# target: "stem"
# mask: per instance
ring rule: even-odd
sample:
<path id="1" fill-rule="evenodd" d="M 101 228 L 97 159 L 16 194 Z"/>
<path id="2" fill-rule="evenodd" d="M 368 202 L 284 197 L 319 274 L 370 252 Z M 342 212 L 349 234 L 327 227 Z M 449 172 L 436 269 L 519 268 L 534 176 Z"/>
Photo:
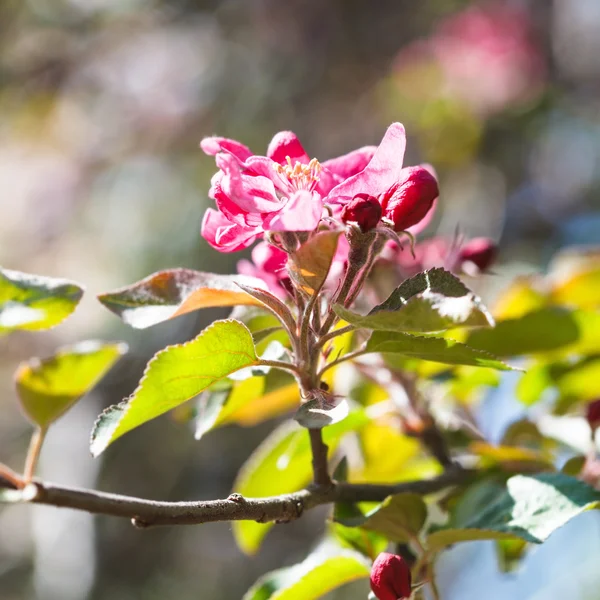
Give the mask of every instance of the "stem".
<path id="1" fill-rule="evenodd" d="M 389 495 L 408 492 L 426 495 L 438 492 L 448 487 L 469 481 L 478 472 L 459 469 L 449 470 L 436 478 L 389 484 L 361 484 L 337 483 L 333 485 L 313 487 L 290 494 L 263 498 L 246 498 L 234 493 L 228 499 L 192 502 L 163 502 L 118 495 L 96 491 L 65 487 L 38 481 L 28 484 L 28 502 L 80 510 L 90 513 L 129 518 L 139 527 L 147 527 L 155 525 L 187 525 L 221 521 L 250 520 L 261 522 L 286 522 L 299 518 L 305 511 L 321 505 L 339 502 L 381 502 Z"/>
<path id="2" fill-rule="evenodd" d="M 327 487 L 332 485 L 328 470 L 328 447 L 323 441 L 321 429 L 309 429 L 309 433 L 311 446 L 314 483 L 317 487 Z"/>
<path id="3" fill-rule="evenodd" d="M 345 334 L 355 330 L 357 327 L 353 325 L 348 325 L 339 329 L 335 329 L 322 336 L 318 341 L 316 348 L 320 348 L 324 346 L 327 342 L 337 337 Z"/>
<path id="4" fill-rule="evenodd" d="M 0 487 L 2 487 L 2 480 L 12 485 L 17 489 L 21 489 L 25 485 L 23 479 L 16 473 L 6 465 L 0 463 Z"/>
<path id="5" fill-rule="evenodd" d="M 363 349 L 360 349 L 353 352 L 344 355 L 331 362 L 326 364 L 319 372 L 317 376 L 320 381 L 324 373 L 328 370 L 341 363 L 346 361 L 351 360 L 367 353 L 367 350 Z"/>
<path id="6" fill-rule="evenodd" d="M 23 481 L 26 485 L 31 482 L 34 476 L 37 464 L 43 443 L 47 431 L 48 430 L 38 426 L 32 435 L 25 464 L 23 477 Z"/>
<path id="7" fill-rule="evenodd" d="M 266 366 L 280 369 L 289 371 L 295 374 L 295 375 L 299 375 L 301 372 L 298 366 L 287 362 L 276 360 L 259 359 L 257 364 L 262 366 Z"/>
<path id="8" fill-rule="evenodd" d="M 427 567 L 427 571 L 429 583 L 432 595 L 435 600 L 442 600 L 435 580 L 434 565 L 434 561 L 433 559 L 428 562 Z"/>
<path id="9" fill-rule="evenodd" d="M 318 300 L 319 292 L 315 290 L 302 314 L 302 317 L 300 333 L 300 343 L 302 350 L 302 359 L 306 361 L 310 362 L 310 327 L 311 317 Z"/>

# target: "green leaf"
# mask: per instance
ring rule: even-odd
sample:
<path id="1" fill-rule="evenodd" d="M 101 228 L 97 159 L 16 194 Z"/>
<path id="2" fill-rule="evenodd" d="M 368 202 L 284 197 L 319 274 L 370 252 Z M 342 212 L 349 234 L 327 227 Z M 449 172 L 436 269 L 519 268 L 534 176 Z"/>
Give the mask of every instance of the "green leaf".
<path id="1" fill-rule="evenodd" d="M 306 292 L 311 294 L 315 291 L 319 291 L 326 279 L 337 248 L 340 231 L 325 231 L 314 235 L 295 252 L 291 254 L 288 263 L 288 268 L 291 276 L 297 284 L 301 286 Z"/>
<path id="2" fill-rule="evenodd" d="M 366 345 L 366 352 L 395 353 L 423 360 L 456 365 L 467 365 L 493 368 L 499 370 L 512 370 L 513 368 L 487 353 L 450 339 L 431 337 L 421 337 L 403 333 L 379 331 L 375 331 L 371 336 Z"/>
<path id="3" fill-rule="evenodd" d="M 50 328 L 60 323 L 75 310 L 83 294 L 83 288 L 71 281 L 28 274 L 0 268 L 0 334 L 16 330 L 41 330 Z"/>
<path id="4" fill-rule="evenodd" d="M 347 548 L 343 548 L 331 540 L 327 540 L 311 553 L 302 563 L 272 572 L 260 578 L 244 596 L 242 600 L 314 600 L 347 583 L 369 577 L 371 564 L 362 554 Z"/>
<path id="5" fill-rule="evenodd" d="M 95 341 L 87 341 L 71 346 L 60 348 L 55 355 L 44 359 L 34 358 L 20 365 L 15 374 L 16 389 L 22 406 L 29 419 L 35 424 L 44 429 L 61 416 L 84 395 L 89 392 L 127 350 L 126 343 L 106 343 Z"/>
<path id="6" fill-rule="evenodd" d="M 283 494 L 298 491 L 310 482 L 312 474 L 309 434 L 294 421 L 288 421 L 273 431 L 252 454 L 241 469 L 232 489 L 246 497 L 262 497 Z M 256 523 L 251 521 L 236 521 L 232 525 L 236 541 L 241 550 L 247 554 L 253 554 L 257 552 L 264 537 L 272 525 Z M 324 440 L 332 453 L 344 434 L 360 429 L 369 421 L 364 411 L 354 411 L 344 420 L 323 430 Z"/>
<path id="7" fill-rule="evenodd" d="M 96 457 L 105 450 L 107 446 L 129 431 L 169 411 L 194 397 L 219 380 L 245 367 L 259 364 L 250 332 L 242 323 L 230 320 L 217 321 L 192 340 L 183 344 L 170 346 L 158 352 L 149 362 L 137 388 L 127 400 L 104 411 L 95 423 L 91 440 L 91 452 Z"/>
<path id="8" fill-rule="evenodd" d="M 409 493 L 388 496 L 384 501 L 375 508 L 364 515 L 347 518 L 336 517 L 335 521 L 347 527 L 359 527 L 385 535 L 390 541 L 401 543 L 407 543 L 419 534 L 427 518 L 427 508 L 420 495 Z"/>
<path id="9" fill-rule="evenodd" d="M 499 321 L 493 329 L 486 330 L 482 329 L 470 332 L 466 340 L 467 345 L 502 357 L 549 352 L 596 353 L 600 352 L 600 313 L 580 310 L 572 310 L 556 307 L 548 307 L 524 315 L 518 318 Z"/>
<path id="10" fill-rule="evenodd" d="M 457 542 L 465 541 L 518 538 L 536 544 L 542 543 L 557 529 L 582 512 L 600 507 L 600 493 L 581 481 L 560 473 L 543 473 L 529 476 L 519 475 L 512 477 L 507 481 L 506 490 L 497 499 L 458 528 L 441 529 L 428 536 L 428 545 L 431 550 L 438 551 Z"/>
<path id="11" fill-rule="evenodd" d="M 135 328 L 143 329 L 193 311 L 203 308 L 242 305 L 261 305 L 261 303 L 241 289 L 238 284 L 257 287 L 266 287 L 263 281 L 256 278 L 240 275 L 220 275 L 179 268 L 157 272 L 134 284 L 97 296 L 101 303 L 118 316 L 127 324 Z"/>
<path id="12" fill-rule="evenodd" d="M 478 297 L 473 294 L 461 281 L 449 272 L 439 268 L 423 272 L 407 280 L 392 293 L 385 302 L 373 308 L 367 316 L 362 316 L 339 305 L 333 306 L 336 314 L 352 325 L 362 328 L 388 331 L 425 333 L 442 331 L 457 327 L 484 327 L 493 325 L 493 319 Z"/>

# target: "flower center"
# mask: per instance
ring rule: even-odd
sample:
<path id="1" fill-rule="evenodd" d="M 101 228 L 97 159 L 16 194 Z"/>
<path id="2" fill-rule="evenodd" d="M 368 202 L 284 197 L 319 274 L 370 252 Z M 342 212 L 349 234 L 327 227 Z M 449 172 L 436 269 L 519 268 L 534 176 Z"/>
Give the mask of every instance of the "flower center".
<path id="1" fill-rule="evenodd" d="M 297 190 L 308 190 L 312 191 L 320 179 L 320 174 L 322 167 L 318 160 L 314 157 L 307 165 L 296 161 L 293 165 L 290 156 L 286 157 L 287 164 L 281 165 L 277 165 L 278 172 L 287 178 L 293 188 Z"/>

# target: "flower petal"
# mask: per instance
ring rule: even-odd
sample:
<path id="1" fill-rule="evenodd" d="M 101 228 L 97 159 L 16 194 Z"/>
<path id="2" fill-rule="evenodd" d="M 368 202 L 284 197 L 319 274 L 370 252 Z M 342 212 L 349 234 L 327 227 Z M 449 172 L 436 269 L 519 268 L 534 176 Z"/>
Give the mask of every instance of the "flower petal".
<path id="1" fill-rule="evenodd" d="M 285 164 L 287 161 L 288 156 L 292 163 L 299 162 L 307 164 L 310 160 L 296 134 L 290 131 L 283 131 L 276 134 L 271 141 L 267 150 L 267 157 L 280 164 Z"/>
<path id="2" fill-rule="evenodd" d="M 321 217 L 323 209 L 323 203 L 319 194 L 305 190 L 300 190 L 293 193 L 284 207 L 277 213 L 264 222 L 263 226 L 265 230 L 278 231 L 311 231 L 316 229 Z"/>
<path id="3" fill-rule="evenodd" d="M 360 193 L 364 193 L 374 196 L 378 196 L 389 189 L 398 179 L 401 171 L 406 143 L 406 137 L 403 125 L 399 123 L 393 123 L 387 130 L 381 142 L 369 163 L 362 171 L 350 177 L 332 189 L 325 201 L 336 202 L 345 202 Z"/>
<path id="4" fill-rule="evenodd" d="M 208 137 L 203 139 L 200 144 L 201 149 L 208 155 L 214 156 L 221 152 L 226 152 L 233 155 L 242 162 L 243 162 L 253 154 L 248 147 L 235 140 L 216 136 L 214 137 Z"/>
<path id="5" fill-rule="evenodd" d="M 210 208 L 205 213 L 201 228 L 202 235 L 211 246 L 222 252 L 232 252 L 244 249 L 253 243 L 262 234 L 262 230 L 258 227 L 252 228 L 246 228 L 231 222 L 221 213 Z"/>
<path id="6" fill-rule="evenodd" d="M 350 177 L 364 170 L 372 158 L 377 148 L 376 146 L 366 146 L 346 154 L 321 163 L 322 169 L 319 183 L 316 189 L 323 195 L 328 194 L 332 188 Z"/>

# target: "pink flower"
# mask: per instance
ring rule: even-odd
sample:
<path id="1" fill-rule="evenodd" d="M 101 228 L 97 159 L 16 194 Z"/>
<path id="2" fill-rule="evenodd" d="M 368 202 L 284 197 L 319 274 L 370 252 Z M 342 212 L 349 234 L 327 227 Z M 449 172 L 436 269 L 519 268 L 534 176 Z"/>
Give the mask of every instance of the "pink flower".
<path id="1" fill-rule="evenodd" d="M 401 175 L 405 143 L 404 127 L 397 122 L 388 128 L 378 148 L 364 147 L 343 156 L 321 163 L 314 158 L 310 159 L 295 134 L 291 132 L 278 132 L 269 145 L 266 156 L 253 155 L 247 147 L 233 140 L 216 137 L 203 139 L 201 146 L 206 153 L 214 156 L 219 170 L 212 178 L 209 196 L 214 199 L 218 210 L 207 209 L 202 226 L 202 234 L 213 247 L 225 252 L 240 250 L 250 245 L 266 232 L 297 231 L 314 231 L 321 219 L 324 206 L 343 205 L 361 193 L 378 197 L 396 183 Z"/>
<path id="2" fill-rule="evenodd" d="M 358 194 L 349 202 L 345 204 L 341 214 L 341 220 L 345 223 L 356 223 L 360 228 L 362 232 L 366 232 L 375 228 L 378 224 L 382 215 L 382 208 L 377 198 L 364 194 Z"/>
<path id="3" fill-rule="evenodd" d="M 265 242 L 260 242 L 252 249 L 252 261 L 244 259 L 239 261 L 237 265 L 237 269 L 240 274 L 254 276 L 266 282 L 269 290 L 280 298 L 285 298 L 286 294 L 285 282 L 289 277 L 285 269 L 287 260 L 287 254 L 281 250 Z"/>

